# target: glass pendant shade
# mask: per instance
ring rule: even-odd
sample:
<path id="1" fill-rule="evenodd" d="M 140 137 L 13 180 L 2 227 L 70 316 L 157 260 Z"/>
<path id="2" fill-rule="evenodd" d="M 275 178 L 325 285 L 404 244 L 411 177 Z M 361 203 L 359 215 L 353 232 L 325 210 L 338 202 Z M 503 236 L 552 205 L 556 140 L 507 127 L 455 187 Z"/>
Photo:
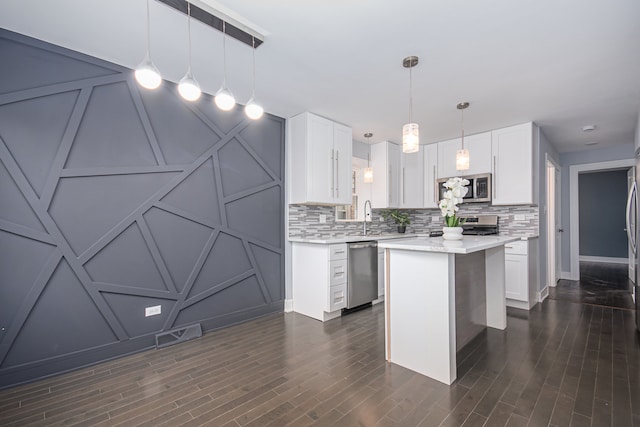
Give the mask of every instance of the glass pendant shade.
<path id="1" fill-rule="evenodd" d="M 224 111 L 229 111 L 235 107 L 236 101 L 234 96 L 228 88 L 224 84 L 218 91 L 214 97 L 214 101 L 217 107 Z"/>
<path id="2" fill-rule="evenodd" d="M 181 80 L 178 87 L 178 90 L 181 96 L 186 100 L 190 101 L 194 101 L 198 99 L 201 95 L 201 90 L 199 85 L 197 81 L 192 76 L 190 70 Z"/>
<path id="3" fill-rule="evenodd" d="M 456 151 L 456 170 L 462 171 L 463 170 L 467 170 L 469 169 L 470 161 L 469 150 L 465 149 L 461 149 Z"/>
<path id="4" fill-rule="evenodd" d="M 148 52 L 147 55 L 141 64 L 136 68 L 135 72 L 135 76 L 136 80 L 143 88 L 150 89 L 155 89 L 159 87 L 162 81 L 160 73 L 151 60 Z"/>
<path id="5" fill-rule="evenodd" d="M 364 169 L 363 178 L 363 182 L 366 183 L 373 183 L 373 169 L 370 167 L 368 167 Z"/>
<path id="6" fill-rule="evenodd" d="M 416 123 L 408 123 L 403 125 L 402 134 L 402 141 L 403 153 L 414 153 L 419 151 L 419 125 Z"/>
<path id="7" fill-rule="evenodd" d="M 256 102 L 253 96 L 248 102 L 245 107 L 245 114 L 251 119 L 255 120 L 260 119 L 263 115 L 264 111 L 263 107 Z"/>

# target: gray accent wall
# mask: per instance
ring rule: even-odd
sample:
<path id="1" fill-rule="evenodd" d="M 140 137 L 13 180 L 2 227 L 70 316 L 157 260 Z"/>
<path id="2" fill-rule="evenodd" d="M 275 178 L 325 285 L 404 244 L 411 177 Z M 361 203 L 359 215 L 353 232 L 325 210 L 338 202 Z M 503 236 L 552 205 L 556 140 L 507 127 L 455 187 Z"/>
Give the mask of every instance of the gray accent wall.
<path id="1" fill-rule="evenodd" d="M 627 170 L 580 173 L 578 177 L 579 189 L 579 255 L 584 256 L 622 258 L 628 257 L 628 241 L 626 232 L 625 215 L 627 196 Z"/>
<path id="2" fill-rule="evenodd" d="M 138 88 L 129 69 L 0 29 L 0 253 L 0 389 L 152 347 L 156 333 L 199 322 L 205 331 L 283 310 L 284 290 L 284 119 L 268 115 L 255 122 L 245 118 L 241 105 L 227 113 L 218 111 L 207 94 L 194 104 L 181 100 L 174 85 L 165 81 L 156 92 Z M 161 315 L 144 317 L 144 307 L 161 305 Z"/>

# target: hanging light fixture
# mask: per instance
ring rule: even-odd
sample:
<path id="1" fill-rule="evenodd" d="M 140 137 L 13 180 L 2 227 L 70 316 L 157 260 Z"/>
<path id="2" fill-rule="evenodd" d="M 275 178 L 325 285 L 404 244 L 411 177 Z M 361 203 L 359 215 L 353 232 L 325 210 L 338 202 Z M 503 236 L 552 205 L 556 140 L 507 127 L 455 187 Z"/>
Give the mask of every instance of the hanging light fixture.
<path id="1" fill-rule="evenodd" d="M 255 37 L 252 37 L 252 43 L 253 65 L 253 84 L 252 95 L 251 97 L 245 106 L 245 113 L 250 119 L 256 120 L 262 117 L 264 110 L 262 106 L 256 101 L 255 94 Z"/>
<path id="2" fill-rule="evenodd" d="M 457 150 L 456 155 L 456 170 L 462 171 L 463 170 L 468 170 L 470 165 L 470 161 L 469 150 L 464 148 L 464 110 L 469 107 L 470 104 L 467 102 L 462 102 L 457 105 L 457 109 L 461 110 L 461 127 L 462 131 L 461 144 L 461 149 Z"/>
<path id="3" fill-rule="evenodd" d="M 410 76 L 410 81 L 409 114 L 409 122 L 403 126 L 402 133 L 403 153 L 414 153 L 419 151 L 419 125 L 413 122 L 412 111 L 412 68 L 418 64 L 419 60 L 418 56 L 410 56 L 403 59 L 403 65 L 405 68 L 409 68 Z"/>
<path id="4" fill-rule="evenodd" d="M 369 132 L 364 134 L 364 137 L 367 138 L 367 142 L 369 146 L 368 157 L 368 161 L 367 166 L 364 170 L 363 177 L 363 182 L 366 183 L 372 183 L 373 181 L 373 169 L 371 168 L 370 159 L 370 150 L 371 148 L 370 143 L 370 139 L 373 135 L 373 134 Z"/>
<path id="5" fill-rule="evenodd" d="M 236 102 L 235 98 L 231 92 L 226 85 L 226 22 L 223 21 L 223 82 L 221 87 L 216 94 L 214 99 L 215 103 L 221 110 L 225 111 L 229 111 L 234 108 Z"/>
<path id="6" fill-rule="evenodd" d="M 149 0 L 146 0 L 146 10 L 147 48 L 146 55 L 144 59 L 135 70 L 135 77 L 138 83 L 143 87 L 147 89 L 155 89 L 159 87 L 162 81 L 161 75 L 151 59 L 150 46 L 150 23 Z"/>
<path id="7" fill-rule="evenodd" d="M 201 90 L 199 85 L 193 76 L 191 70 L 192 55 L 191 54 L 192 49 L 191 44 L 191 14 L 190 12 L 191 4 L 188 0 L 187 3 L 188 29 L 188 55 L 189 61 L 187 73 L 184 76 L 179 83 L 178 90 L 181 96 L 186 100 L 191 101 L 196 101 L 201 95 Z"/>

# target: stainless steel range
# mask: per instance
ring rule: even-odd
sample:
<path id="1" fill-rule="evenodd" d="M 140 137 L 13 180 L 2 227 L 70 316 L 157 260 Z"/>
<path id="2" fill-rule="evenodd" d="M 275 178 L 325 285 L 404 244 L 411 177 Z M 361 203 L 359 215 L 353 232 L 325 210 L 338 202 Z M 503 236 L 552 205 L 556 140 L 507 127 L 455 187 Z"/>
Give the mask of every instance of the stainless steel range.
<path id="1" fill-rule="evenodd" d="M 463 228 L 463 235 L 494 235 L 499 233 L 499 217 L 496 215 L 479 215 L 475 216 L 461 217 L 461 225 Z"/>

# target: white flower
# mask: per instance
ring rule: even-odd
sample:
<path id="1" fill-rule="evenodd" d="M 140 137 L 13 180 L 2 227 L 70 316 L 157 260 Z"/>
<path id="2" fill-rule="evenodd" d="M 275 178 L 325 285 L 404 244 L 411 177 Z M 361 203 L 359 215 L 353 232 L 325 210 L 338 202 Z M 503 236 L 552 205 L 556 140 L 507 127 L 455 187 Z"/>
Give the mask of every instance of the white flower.
<path id="1" fill-rule="evenodd" d="M 443 198 L 438 205 L 441 211 L 443 217 L 455 217 L 457 211 L 459 211 L 458 204 L 463 202 L 463 198 L 467 193 L 469 189 L 465 187 L 470 184 L 469 180 L 458 177 L 454 177 L 446 181 L 443 185 L 447 190 L 443 192 Z"/>

